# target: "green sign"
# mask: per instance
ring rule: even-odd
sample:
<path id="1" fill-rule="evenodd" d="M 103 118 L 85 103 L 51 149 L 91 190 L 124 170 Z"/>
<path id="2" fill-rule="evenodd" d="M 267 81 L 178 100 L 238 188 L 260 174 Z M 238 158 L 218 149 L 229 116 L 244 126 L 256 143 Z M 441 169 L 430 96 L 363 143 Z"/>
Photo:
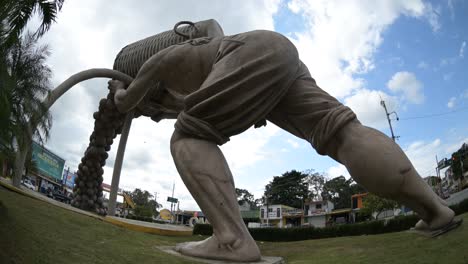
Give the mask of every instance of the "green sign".
<path id="1" fill-rule="evenodd" d="M 178 199 L 177 198 L 169 197 L 168 196 L 167 201 L 173 203 L 177 203 L 178 201 Z"/>
<path id="2" fill-rule="evenodd" d="M 59 180 L 62 180 L 62 173 L 64 166 L 65 160 L 56 155 L 48 150 L 42 147 L 34 141 L 32 147 L 32 160 L 35 161 L 38 171 L 41 175 Z"/>

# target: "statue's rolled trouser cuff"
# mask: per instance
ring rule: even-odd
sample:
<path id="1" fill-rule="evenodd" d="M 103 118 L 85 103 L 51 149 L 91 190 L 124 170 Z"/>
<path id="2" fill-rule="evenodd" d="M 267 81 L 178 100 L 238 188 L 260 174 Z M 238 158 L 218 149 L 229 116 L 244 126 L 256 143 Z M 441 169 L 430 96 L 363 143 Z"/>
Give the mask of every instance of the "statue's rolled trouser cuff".
<path id="1" fill-rule="evenodd" d="M 179 131 L 187 135 L 192 136 L 196 138 L 205 139 L 214 142 L 219 145 L 221 145 L 229 141 L 229 137 L 224 136 L 220 131 L 213 126 L 207 122 L 203 121 L 202 119 L 196 118 L 190 115 L 185 112 L 181 112 L 178 117 L 177 121 L 175 124 L 175 128 Z"/>
<path id="2" fill-rule="evenodd" d="M 354 112 L 348 107 L 343 105 L 338 106 L 328 111 L 328 112 L 317 124 L 315 128 L 309 136 L 308 140 L 319 154 L 324 155 L 328 153 L 327 149 L 330 142 L 335 134 L 351 121 L 356 120 L 356 116 Z"/>

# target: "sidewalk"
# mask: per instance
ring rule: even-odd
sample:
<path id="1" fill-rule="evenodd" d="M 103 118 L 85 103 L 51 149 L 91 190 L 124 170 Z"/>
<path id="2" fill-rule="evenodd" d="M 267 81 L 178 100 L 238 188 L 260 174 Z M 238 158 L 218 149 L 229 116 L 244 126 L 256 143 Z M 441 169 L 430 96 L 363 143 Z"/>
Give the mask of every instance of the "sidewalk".
<path id="1" fill-rule="evenodd" d="M 67 204 L 57 201 L 30 189 L 23 187 L 17 188 L 12 185 L 10 180 L 2 177 L 0 177 L 0 185 L 14 192 L 39 200 L 49 203 L 58 207 L 97 219 L 105 222 L 132 230 L 140 232 L 150 233 L 159 235 L 170 236 L 192 236 L 192 229 L 188 227 L 184 226 L 164 224 L 153 223 L 122 218 L 110 216 L 103 217 L 93 213 L 79 209 Z"/>

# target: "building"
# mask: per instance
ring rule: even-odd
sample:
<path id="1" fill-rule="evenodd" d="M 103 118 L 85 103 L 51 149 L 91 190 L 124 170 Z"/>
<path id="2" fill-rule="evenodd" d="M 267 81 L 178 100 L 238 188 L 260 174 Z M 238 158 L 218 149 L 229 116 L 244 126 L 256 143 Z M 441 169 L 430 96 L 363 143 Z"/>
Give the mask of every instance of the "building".
<path id="1" fill-rule="evenodd" d="M 330 201 L 312 201 L 307 204 L 306 204 L 304 209 L 305 213 L 304 220 L 304 224 L 309 226 L 318 227 L 325 227 L 328 220 L 328 215 L 332 212 L 334 208 L 334 204 Z"/>
<path id="2" fill-rule="evenodd" d="M 260 207 L 260 220 L 262 226 L 267 226 L 283 228 L 286 227 L 294 227 L 301 226 L 304 221 L 304 210 L 295 208 L 288 206 L 279 204 L 277 205 L 265 205 Z"/>

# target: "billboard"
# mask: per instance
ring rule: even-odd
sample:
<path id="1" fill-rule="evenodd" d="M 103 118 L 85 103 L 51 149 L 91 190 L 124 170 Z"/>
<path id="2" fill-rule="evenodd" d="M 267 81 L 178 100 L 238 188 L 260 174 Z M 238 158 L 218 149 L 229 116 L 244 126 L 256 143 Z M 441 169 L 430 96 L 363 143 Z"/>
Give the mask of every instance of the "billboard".
<path id="1" fill-rule="evenodd" d="M 64 170 L 63 175 L 63 184 L 70 188 L 72 188 L 74 187 L 74 183 L 75 179 L 77 176 L 76 174 L 71 172 L 68 170 Z"/>
<path id="2" fill-rule="evenodd" d="M 56 155 L 45 148 L 41 147 L 40 145 L 33 141 L 32 148 L 32 160 L 35 161 L 38 172 L 43 176 L 49 177 L 62 182 L 62 173 L 64 166 L 65 160 Z"/>

